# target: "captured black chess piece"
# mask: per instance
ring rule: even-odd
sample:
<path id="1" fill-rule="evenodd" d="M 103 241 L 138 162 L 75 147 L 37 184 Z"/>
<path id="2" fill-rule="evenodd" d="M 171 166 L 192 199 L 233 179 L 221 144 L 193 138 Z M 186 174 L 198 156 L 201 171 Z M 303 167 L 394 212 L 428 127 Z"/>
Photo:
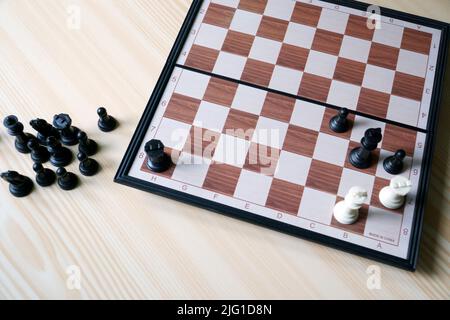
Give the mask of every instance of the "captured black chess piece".
<path id="1" fill-rule="evenodd" d="M 42 163 L 44 163 L 48 161 L 50 157 L 50 154 L 46 148 L 40 145 L 37 139 L 30 139 L 27 145 L 31 152 L 31 158 L 33 162 Z"/>
<path id="2" fill-rule="evenodd" d="M 33 168 L 33 169 L 36 174 L 36 175 L 35 179 L 38 185 L 42 187 L 47 187 L 52 185 L 56 180 L 56 175 L 54 171 L 50 169 L 46 168 L 45 169 L 41 163 L 34 163 Z"/>
<path id="3" fill-rule="evenodd" d="M 109 115 L 108 114 L 106 109 L 102 107 L 97 110 L 98 117 L 99 115 L 98 125 L 99 129 L 104 132 L 109 132 L 114 130 L 117 126 L 117 122 L 115 118 Z"/>
<path id="4" fill-rule="evenodd" d="M 349 158 L 349 162 L 355 167 L 361 169 L 366 169 L 370 167 L 372 163 L 372 152 L 376 149 L 378 145 L 382 140 L 382 131 L 380 127 L 376 129 L 368 129 L 365 134 L 361 141 L 361 147 L 356 148 L 351 151 Z"/>
<path id="5" fill-rule="evenodd" d="M 60 134 L 60 139 L 61 143 L 68 146 L 72 146 L 78 144 L 78 139 L 77 135 L 80 130 L 76 127 L 72 125 L 72 120 L 68 114 L 60 114 L 54 116 L 53 123 L 54 127 L 59 130 Z"/>
<path id="6" fill-rule="evenodd" d="M 98 171 L 99 169 L 99 165 L 97 161 L 88 157 L 89 156 L 85 153 L 81 152 L 77 155 L 78 160 L 80 161 L 79 168 L 80 171 L 82 175 L 87 176 L 91 176 L 95 175 Z"/>
<path id="7" fill-rule="evenodd" d="M 348 119 L 349 113 L 348 109 L 344 108 L 343 108 L 339 111 L 338 115 L 334 116 L 330 121 L 329 126 L 331 130 L 337 133 L 344 133 L 348 131 L 350 126 L 349 127 L 349 123 Z"/>
<path id="8" fill-rule="evenodd" d="M 78 184 L 78 177 L 74 174 L 70 172 L 66 172 L 68 171 L 63 167 L 59 167 L 56 172 L 57 178 L 57 182 L 60 188 L 64 190 L 68 191 L 72 190 L 76 188 Z"/>
<path id="9" fill-rule="evenodd" d="M 390 173 L 388 174 L 397 175 L 403 172 L 404 163 L 403 162 L 406 156 L 406 152 L 403 150 L 399 150 L 395 152 L 395 154 L 385 159 L 383 163 L 383 166 L 386 172 Z"/>
<path id="10" fill-rule="evenodd" d="M 8 134 L 15 137 L 15 149 L 21 153 L 30 153 L 30 150 L 27 145 L 28 141 L 32 138 L 36 137 L 29 133 L 24 133 L 24 128 L 23 124 L 19 121 L 17 117 L 13 115 L 10 115 L 5 118 L 3 122 L 4 126 L 7 128 Z"/>
<path id="11" fill-rule="evenodd" d="M 169 169 L 172 164 L 170 157 L 166 152 L 165 154 L 165 149 L 164 145 L 161 141 L 153 139 L 146 143 L 145 147 L 145 151 L 147 155 L 148 159 L 147 164 L 148 168 L 154 172 L 159 173 L 163 172 Z"/>
<path id="12" fill-rule="evenodd" d="M 41 119 L 30 120 L 30 124 L 33 129 L 37 131 L 37 138 L 40 144 L 45 145 L 46 145 L 47 141 L 47 138 L 52 136 L 58 138 L 59 140 L 59 134 L 58 130 L 46 121 L 47 120 Z"/>
<path id="13" fill-rule="evenodd" d="M 32 192 L 33 188 L 33 183 L 31 179 L 18 173 L 14 171 L 9 171 L 1 174 L 0 175 L 1 178 L 9 183 L 9 189 L 10 193 L 16 197 L 24 197 L 28 195 Z"/>
<path id="14" fill-rule="evenodd" d="M 58 167 L 63 167 L 68 165 L 72 162 L 73 158 L 73 155 L 70 149 L 67 148 L 62 146 L 60 142 L 54 137 L 49 137 L 47 140 L 47 148 L 50 154 L 50 161 L 53 166 Z"/>
<path id="15" fill-rule="evenodd" d="M 87 134 L 85 132 L 81 131 L 78 133 L 79 147 L 79 151 L 83 153 L 85 153 L 89 156 L 93 156 L 97 153 L 98 147 L 97 143 L 93 140 L 88 138 Z"/>

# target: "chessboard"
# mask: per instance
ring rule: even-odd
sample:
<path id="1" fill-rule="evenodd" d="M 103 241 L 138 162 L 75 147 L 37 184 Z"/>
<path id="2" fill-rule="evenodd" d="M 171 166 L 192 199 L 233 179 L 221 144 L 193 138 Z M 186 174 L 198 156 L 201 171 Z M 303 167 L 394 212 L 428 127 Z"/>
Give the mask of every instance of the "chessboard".
<path id="1" fill-rule="evenodd" d="M 413 271 L 416 265 L 431 164 L 447 48 L 448 26 L 444 23 L 351 1 L 287 0 L 207 0 L 194 1 L 160 78 L 116 176 L 117 182 L 299 236 Z M 380 202 L 379 192 L 389 185 L 394 176 L 386 171 L 384 162 L 399 150 L 404 151 L 403 169 L 397 176 L 408 178 L 413 187 L 401 208 L 389 209 Z M 354 224 L 340 224 L 333 215 L 333 209 L 355 185 L 367 191 L 366 200 L 359 211 L 359 217 Z M 349 160 L 349 154 L 363 142 L 372 127 L 382 133 L 382 141 L 373 148 L 367 169 L 356 168 Z M 155 170 L 150 163 L 151 148 L 162 148 L 171 161 L 164 170 Z M 345 109 L 348 127 L 341 133 L 331 130 L 329 122 Z M 149 146 L 149 141 L 160 141 L 158 145 Z"/>

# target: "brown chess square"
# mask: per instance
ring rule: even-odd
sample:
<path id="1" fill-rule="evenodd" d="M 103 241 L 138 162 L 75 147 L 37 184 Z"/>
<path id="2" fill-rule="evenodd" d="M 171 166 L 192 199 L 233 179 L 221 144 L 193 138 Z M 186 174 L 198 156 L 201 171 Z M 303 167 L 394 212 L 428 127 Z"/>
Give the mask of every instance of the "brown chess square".
<path id="1" fill-rule="evenodd" d="M 362 17 L 354 15 L 350 15 L 348 22 L 346 31 L 345 33 L 346 35 L 358 38 L 365 40 L 372 41 L 375 29 L 369 29 L 367 26 L 368 17 Z"/>
<path id="2" fill-rule="evenodd" d="M 334 78 L 336 80 L 360 86 L 362 85 L 365 73 L 366 64 L 355 61 L 348 59 L 339 57 L 338 60 L 335 71 Z"/>
<path id="3" fill-rule="evenodd" d="M 372 152 L 371 163 L 370 167 L 366 169 L 360 169 L 353 166 L 349 161 L 349 156 L 352 150 L 356 148 L 361 147 L 361 143 L 360 142 L 350 141 L 346 159 L 345 164 L 345 168 L 351 169 L 359 172 L 371 175 L 375 175 L 377 170 L 378 163 L 380 158 L 380 150 L 379 148 L 375 150 Z"/>
<path id="4" fill-rule="evenodd" d="M 258 173 L 269 176 L 273 176 L 277 165 L 280 154 L 280 150 L 256 143 L 252 143 L 249 149 L 244 166 L 244 170 L 245 169 Z"/>
<path id="5" fill-rule="evenodd" d="M 219 51 L 212 49 L 196 45 L 193 45 L 186 60 L 185 65 L 194 68 L 210 72 L 213 70 L 219 54 Z"/>
<path id="6" fill-rule="evenodd" d="M 329 92 L 331 85 L 332 80 L 330 79 L 311 74 L 304 73 L 302 79 L 299 91 L 300 96 L 323 102 L 326 102 Z"/>
<path id="7" fill-rule="evenodd" d="M 304 71 L 309 54 L 309 50 L 304 48 L 299 47 L 287 44 L 283 44 L 279 55 L 277 63 L 278 65 L 301 71 Z"/>
<path id="8" fill-rule="evenodd" d="M 342 45 L 343 35 L 325 30 L 317 29 L 315 35 L 314 40 L 312 45 L 312 49 L 318 51 L 338 56 Z"/>
<path id="9" fill-rule="evenodd" d="M 304 189 L 304 187 L 299 185 L 294 184 L 284 181 L 277 179 L 273 179 L 271 187 L 267 201 L 265 206 L 275 210 L 297 216 L 299 210 L 300 204 Z"/>
<path id="10" fill-rule="evenodd" d="M 283 150 L 308 157 L 312 157 L 313 156 L 318 136 L 318 132 L 308 129 L 293 125 L 289 125 L 284 144 Z"/>
<path id="11" fill-rule="evenodd" d="M 339 111 L 330 108 L 326 108 L 321 126 L 320 132 L 321 132 L 341 138 L 346 139 L 350 139 L 355 118 L 355 114 L 349 114 L 348 119 L 349 126 L 349 130 L 347 132 L 343 133 L 337 133 L 331 130 L 330 127 L 330 123 L 331 119 L 337 115 L 338 115 Z"/>
<path id="12" fill-rule="evenodd" d="M 291 21 L 297 23 L 313 27 L 317 27 L 321 14 L 322 8 L 317 6 L 303 3 L 297 2 L 292 16 Z"/>
<path id="13" fill-rule="evenodd" d="M 177 163 L 181 152 L 167 147 L 165 147 L 165 153 L 171 157 L 171 159 L 172 163 L 168 170 L 165 171 L 161 173 L 156 173 L 149 169 L 147 165 L 148 159 L 148 157 L 145 157 L 141 167 L 141 171 L 153 174 L 154 175 L 163 177 L 167 178 L 171 178 L 175 169 Z"/>
<path id="14" fill-rule="evenodd" d="M 430 53 L 432 41 L 432 34 L 408 28 L 405 28 L 404 30 L 401 48 L 407 50 L 427 55 L 431 54 Z"/>
<path id="15" fill-rule="evenodd" d="M 228 29 L 230 27 L 235 11 L 235 9 L 225 6 L 213 3 L 210 3 L 203 22 L 209 24 L 217 26 Z"/>
<path id="16" fill-rule="evenodd" d="M 260 14 L 263 14 L 265 10 L 267 2 L 267 0 L 240 0 L 238 8 L 244 10 Z"/>
<path id="17" fill-rule="evenodd" d="M 261 86 L 268 87 L 269 83 L 270 83 L 273 72 L 275 65 L 252 59 L 248 59 L 242 75 L 241 80 L 254 84 L 260 85 Z"/>
<path id="18" fill-rule="evenodd" d="M 311 165 L 306 184 L 306 187 L 312 188 L 321 191 L 327 192 L 333 194 L 337 194 L 343 169 L 342 167 L 334 165 L 328 163 L 313 159 Z"/>
<path id="19" fill-rule="evenodd" d="M 405 150 L 406 154 L 411 157 L 413 156 L 416 144 L 417 137 L 417 133 L 416 131 L 400 127 L 390 124 L 386 124 L 382 146 L 383 149 L 388 151 L 395 152 L 401 149 Z"/>
<path id="20" fill-rule="evenodd" d="M 256 36 L 267 38 L 272 40 L 281 42 L 284 40 L 285 36 L 288 26 L 289 22 L 284 20 L 279 19 L 267 16 L 263 16 Z"/>
<path id="21" fill-rule="evenodd" d="M 369 54 L 368 63 L 377 66 L 393 70 L 396 70 L 399 56 L 400 49 L 393 47 L 373 42 L 371 46 L 370 52 Z"/>
<path id="22" fill-rule="evenodd" d="M 180 94 L 174 93 L 168 104 L 167 108 L 165 112 L 164 117 L 179 121 L 190 124 L 194 121 L 201 101 L 190 97 L 185 96 Z"/>
<path id="23" fill-rule="evenodd" d="M 362 88 L 361 90 L 357 107 L 357 111 L 364 113 L 373 115 L 382 118 L 386 118 L 390 101 L 390 95 L 385 93 L 365 88 Z"/>
<path id="24" fill-rule="evenodd" d="M 387 208 L 383 206 L 379 199 L 379 194 L 381 190 L 385 187 L 390 185 L 390 181 L 389 180 L 378 177 L 376 177 L 372 194 L 371 202 L 371 206 L 373 206 L 379 208 L 396 213 L 401 214 L 403 214 L 404 210 L 404 206 L 398 209 L 393 210 Z"/>
<path id="25" fill-rule="evenodd" d="M 222 50 L 223 51 L 243 56 L 247 57 L 249 54 L 254 41 L 254 36 L 235 31 L 229 30 L 223 45 Z"/>
<path id="26" fill-rule="evenodd" d="M 236 167 L 224 164 L 213 162 L 210 166 L 205 180 L 203 186 L 203 188 L 211 191 L 230 196 L 233 196 L 236 188 L 239 177 L 240 177 L 241 169 Z"/>
<path id="27" fill-rule="evenodd" d="M 232 104 L 239 84 L 228 81 L 213 77 L 211 77 L 206 91 L 203 100 L 213 103 L 229 107 Z"/>
<path id="28" fill-rule="evenodd" d="M 288 97 L 269 92 L 266 97 L 261 114 L 262 116 L 276 120 L 284 122 L 289 122 L 292 116 L 293 111 L 295 106 L 296 100 L 293 98 Z"/>
<path id="29" fill-rule="evenodd" d="M 230 111 L 225 124 L 224 128 L 223 133 L 235 136 L 242 139 L 251 140 L 258 121 L 258 116 L 249 113 L 234 109 L 230 109 Z"/>
<path id="30" fill-rule="evenodd" d="M 221 134 L 207 129 L 192 126 L 191 130 L 185 145 L 183 151 L 199 157 L 207 158 L 208 159 L 212 159 L 216 147 Z"/>
<path id="31" fill-rule="evenodd" d="M 365 204 L 364 204 L 360 210 L 359 211 L 359 217 L 356 223 L 349 225 L 340 224 L 334 217 L 333 215 L 332 219 L 331 226 L 338 228 L 351 233 L 363 235 L 365 230 L 365 226 L 367 221 L 368 216 L 369 206 Z M 343 198 L 339 197 L 338 196 L 336 203 L 336 204 L 344 200 Z"/>
<path id="32" fill-rule="evenodd" d="M 410 75 L 399 72 L 396 72 L 393 86 L 392 93 L 394 95 L 418 101 L 422 101 L 423 91 L 424 89 L 425 79 L 420 77 Z"/>

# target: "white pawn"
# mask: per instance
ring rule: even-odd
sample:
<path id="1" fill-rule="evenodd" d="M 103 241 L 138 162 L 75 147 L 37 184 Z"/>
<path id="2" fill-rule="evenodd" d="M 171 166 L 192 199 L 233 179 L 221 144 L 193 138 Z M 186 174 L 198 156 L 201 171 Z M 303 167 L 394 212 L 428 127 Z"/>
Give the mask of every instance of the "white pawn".
<path id="1" fill-rule="evenodd" d="M 346 196 L 344 201 L 337 203 L 335 207 L 333 212 L 336 219 L 339 223 L 348 225 L 354 223 L 358 220 L 359 216 L 359 211 L 367 199 L 368 195 L 367 191 L 361 187 L 352 187 Z"/>
<path id="2" fill-rule="evenodd" d="M 411 181 L 406 178 L 401 176 L 397 176 L 391 180 L 390 185 L 384 188 L 380 192 L 379 197 L 380 201 L 386 208 L 395 210 L 401 208 L 405 202 L 406 196 L 412 190 L 412 185 Z"/>

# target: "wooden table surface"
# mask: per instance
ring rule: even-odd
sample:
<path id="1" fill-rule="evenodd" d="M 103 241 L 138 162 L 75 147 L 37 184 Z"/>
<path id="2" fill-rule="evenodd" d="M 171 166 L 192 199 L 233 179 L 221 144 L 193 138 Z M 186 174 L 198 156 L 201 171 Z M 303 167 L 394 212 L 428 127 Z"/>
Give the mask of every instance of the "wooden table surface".
<path id="1" fill-rule="evenodd" d="M 276 299 L 437 298 L 450 299 L 449 260 L 450 169 L 449 140 L 450 114 L 449 71 L 447 75 L 447 88 L 441 114 L 431 182 L 428 198 L 419 266 L 414 274 L 323 246 L 113 183 L 113 178 L 158 77 L 190 4 L 187 0 L 0 0 L 0 117 L 15 113 L 27 126 L 30 119 L 38 117 L 49 119 L 56 113 L 68 112 L 76 125 L 82 128 L 101 145 L 101 152 L 95 157 L 102 165 L 101 174 L 89 179 L 83 178 L 81 186 L 71 193 L 63 192 L 55 186 L 48 189 L 38 188 L 26 199 L 15 199 L 9 194 L 6 183 L 0 183 L 0 298 L 54 299 L 127 298 L 169 299 L 180 298 L 261 298 Z M 377 0 L 376 4 L 450 22 L 450 0 Z M 12 140 L 2 128 L 0 132 L 0 171 L 12 169 L 33 176 L 29 156 L 17 153 L 13 147 Z M 96 127 L 96 108 L 104 105 L 122 124 L 114 133 L 103 134 Z M 380 270 L 379 289 L 367 285 L 371 265 Z M 79 170 L 72 164 L 71 171 Z"/>

